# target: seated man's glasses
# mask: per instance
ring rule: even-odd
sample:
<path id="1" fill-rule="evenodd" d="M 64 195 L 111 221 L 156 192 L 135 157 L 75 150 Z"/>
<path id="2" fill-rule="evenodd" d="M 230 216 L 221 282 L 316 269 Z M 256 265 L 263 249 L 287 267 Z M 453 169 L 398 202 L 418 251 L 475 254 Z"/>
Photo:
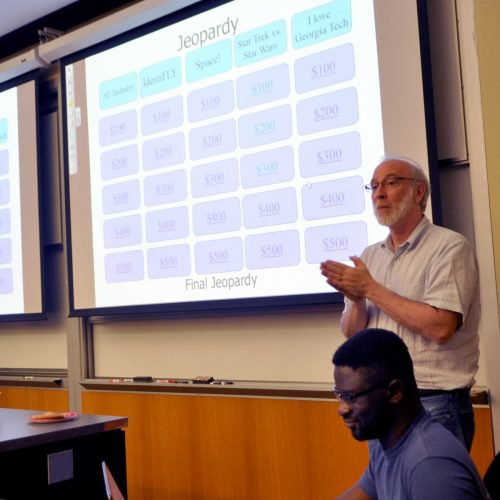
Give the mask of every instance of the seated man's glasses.
<path id="1" fill-rule="evenodd" d="M 332 390 L 338 399 L 343 402 L 350 406 L 354 405 L 357 401 L 359 397 L 366 395 L 386 385 L 385 383 L 380 383 L 375 385 L 368 389 L 354 393 L 355 392 L 347 392 L 338 390 L 336 387 L 333 387 Z"/>
<path id="2" fill-rule="evenodd" d="M 393 189 L 399 185 L 400 181 L 404 180 L 417 181 L 417 179 L 408 177 L 397 176 L 391 175 L 381 182 L 379 183 L 375 182 L 371 182 L 371 183 L 364 186 L 366 191 L 376 191 L 380 187 L 388 189 Z"/>

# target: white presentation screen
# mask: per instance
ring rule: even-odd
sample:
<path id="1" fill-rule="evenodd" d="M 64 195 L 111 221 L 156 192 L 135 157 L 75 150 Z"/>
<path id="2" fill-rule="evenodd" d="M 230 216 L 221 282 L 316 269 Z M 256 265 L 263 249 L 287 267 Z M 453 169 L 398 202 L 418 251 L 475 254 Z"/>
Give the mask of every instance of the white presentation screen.
<path id="1" fill-rule="evenodd" d="M 236 0 L 218 5 L 205 1 L 173 14 L 151 32 L 137 32 L 63 61 L 67 190 L 69 207 L 72 291 L 72 314 L 124 313 L 124 307 L 161 311 L 314 303 L 339 299 L 319 273 L 319 262 L 328 259 L 347 261 L 370 243 L 383 239 L 387 232 L 373 218 L 369 193 L 363 189 L 383 154 L 399 154 L 415 158 L 427 168 L 428 156 L 417 8 L 415 1 L 321 0 Z"/>
<path id="2" fill-rule="evenodd" d="M 44 309 L 43 304 L 38 181 L 38 145 L 37 78 L 33 75 L 0 85 L 0 321 L 6 321 L 38 318 L 43 316 Z"/>

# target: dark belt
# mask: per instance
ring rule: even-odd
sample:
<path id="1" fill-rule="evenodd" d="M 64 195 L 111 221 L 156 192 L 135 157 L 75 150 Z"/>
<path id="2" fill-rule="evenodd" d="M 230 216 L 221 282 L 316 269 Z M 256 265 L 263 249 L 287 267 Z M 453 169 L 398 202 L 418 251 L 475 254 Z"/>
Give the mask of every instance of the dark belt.
<path id="1" fill-rule="evenodd" d="M 466 394 L 469 395 L 470 393 L 470 388 L 463 388 L 459 389 L 448 390 L 436 389 L 419 389 L 418 392 L 420 397 L 428 397 L 440 395 L 449 394 L 457 396 Z"/>

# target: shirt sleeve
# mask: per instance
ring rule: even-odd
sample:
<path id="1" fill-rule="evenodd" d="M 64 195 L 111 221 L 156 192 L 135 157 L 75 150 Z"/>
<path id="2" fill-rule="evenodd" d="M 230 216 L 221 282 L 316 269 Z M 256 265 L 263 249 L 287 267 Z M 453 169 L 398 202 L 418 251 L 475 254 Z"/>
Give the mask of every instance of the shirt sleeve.
<path id="1" fill-rule="evenodd" d="M 450 458 L 445 458 L 433 457 L 419 462 L 413 469 L 409 477 L 408 483 L 403 487 L 406 491 L 407 498 L 415 500 L 427 500 L 436 498 L 460 500 L 487 499 L 489 498 L 485 488 L 480 479 L 474 475 L 469 468 L 458 460 L 450 460 Z"/>
<path id="2" fill-rule="evenodd" d="M 375 481 L 371 470 L 369 465 L 365 470 L 358 482 L 358 484 L 369 497 L 375 499 L 377 498 L 377 493 Z"/>
<path id="3" fill-rule="evenodd" d="M 453 311 L 464 315 L 464 320 L 473 299 L 473 294 L 478 294 L 478 275 L 477 262 L 469 243 L 464 239 L 460 238 L 444 246 L 432 257 L 428 271 L 424 302 L 439 308 Z"/>

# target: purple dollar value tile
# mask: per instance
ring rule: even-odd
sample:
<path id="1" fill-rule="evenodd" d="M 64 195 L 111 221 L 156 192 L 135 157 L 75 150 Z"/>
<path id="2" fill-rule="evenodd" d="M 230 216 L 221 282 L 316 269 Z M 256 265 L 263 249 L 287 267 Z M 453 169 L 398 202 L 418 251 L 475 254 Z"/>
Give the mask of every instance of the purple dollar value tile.
<path id="1" fill-rule="evenodd" d="M 146 238 L 148 242 L 153 242 L 177 239 L 189 236 L 189 216 L 187 207 L 177 207 L 175 208 L 150 212 L 146 214 Z"/>
<path id="2" fill-rule="evenodd" d="M 12 269 L 7 268 L 5 269 L 0 269 L 0 294 L 9 294 L 13 292 L 13 276 Z"/>
<path id="3" fill-rule="evenodd" d="M 171 129 L 182 125 L 184 119 L 183 114 L 183 100 L 181 96 L 175 96 L 175 97 L 150 104 L 143 107 L 141 111 L 141 128 L 143 136 Z"/>
<path id="4" fill-rule="evenodd" d="M 294 161 L 293 148 L 290 146 L 283 147 L 243 156 L 240 160 L 241 179 L 241 183 L 244 188 L 250 188 L 264 186 L 291 180 L 294 176 Z"/>
<path id="5" fill-rule="evenodd" d="M 7 264 L 11 262 L 12 260 L 12 243 L 10 238 L 2 238 L 4 239 L 0 239 L 0 264 Z"/>
<path id="6" fill-rule="evenodd" d="M 229 238 L 219 240 L 198 242 L 195 246 L 194 252 L 195 256 L 195 264 L 196 272 L 201 275 L 208 274 L 239 271 L 243 268 L 243 246 L 240 238 Z"/>
<path id="7" fill-rule="evenodd" d="M 136 281 L 140 281 L 144 279 L 144 259 L 142 251 L 131 251 L 129 252 L 124 252 L 109 254 L 105 256 L 105 274 L 106 282 L 110 283 L 114 283 Z"/>
<path id="8" fill-rule="evenodd" d="M 109 219 L 105 221 L 103 226 L 104 236 L 104 244 L 105 248 L 113 248 L 129 246 L 140 243 L 142 240 L 142 227 L 140 215 L 132 215 L 132 216 Z"/>
<path id="9" fill-rule="evenodd" d="M 5 209 L 1 209 L 0 212 L 0 235 L 6 234 L 10 233 L 11 229 L 11 219 L 10 210 L 11 209 L 7 208 Z"/>
<path id="10" fill-rule="evenodd" d="M 270 226 L 284 224 L 293 222 L 297 220 L 297 206 L 295 189 L 290 188 L 283 189 L 248 195 L 244 197 L 242 202 L 244 227 L 249 228 L 253 228 Z"/>
<path id="11" fill-rule="evenodd" d="M 307 178 L 356 169 L 361 166 L 361 150 L 360 137 L 358 132 L 351 132 L 349 133 L 336 135 L 302 143 L 299 147 L 299 161 L 301 176 Z"/>
<path id="12" fill-rule="evenodd" d="M 183 133 L 176 133 L 171 135 L 157 138 L 143 143 L 142 150 L 143 169 L 147 171 L 179 164 L 183 162 L 185 158 L 185 141 Z"/>
<path id="13" fill-rule="evenodd" d="M 239 108 L 242 109 L 281 99 L 288 96 L 290 91 L 289 78 L 289 69 L 287 64 L 281 64 L 260 71 L 239 77 L 236 82 L 237 103 Z"/>
<path id="14" fill-rule="evenodd" d="M 0 150 L 0 175 L 4 175 L 8 173 L 9 171 L 9 151 L 7 150 Z"/>
<path id="15" fill-rule="evenodd" d="M 239 186 L 239 180 L 238 163 L 235 157 L 225 160 L 195 167 L 191 171 L 191 187 L 192 195 L 196 198 L 235 191 Z"/>
<path id="16" fill-rule="evenodd" d="M 10 201 L 10 184 L 9 179 L 3 179 L 5 180 L 0 180 L 0 205 L 5 205 L 9 203 Z"/>
<path id="17" fill-rule="evenodd" d="M 354 87 L 344 89 L 317 96 L 299 101 L 297 105 L 297 122 L 299 135 L 303 135 L 326 130 L 331 130 L 338 128 L 354 124 L 359 120 L 357 92 Z"/>
<path id="18" fill-rule="evenodd" d="M 108 214 L 117 213 L 139 208 L 141 202 L 140 195 L 140 185 L 139 180 L 134 179 L 129 181 L 108 185 L 103 188 L 102 193 L 103 213 L 107 215 Z"/>
<path id="19" fill-rule="evenodd" d="M 295 266 L 300 263 L 300 242 L 299 233 L 295 230 L 289 230 L 248 236 L 245 240 L 245 251 L 246 267 L 249 269 L 257 269 L 274 268 Z"/>
<path id="20" fill-rule="evenodd" d="M 297 92 L 301 93 L 328 86 L 350 80 L 355 76 L 354 51 L 352 44 L 349 43 L 307 56 L 296 60 L 294 67 L 295 79 L 295 87 Z"/>
<path id="21" fill-rule="evenodd" d="M 363 221 L 356 221 L 352 222 L 344 223 L 308 228 L 307 228 L 304 234 L 306 253 L 306 259 L 308 263 L 315 264 L 330 259 L 338 261 L 348 261 L 350 255 L 359 255 L 367 245 L 368 240 L 366 223 Z"/>
<path id="22" fill-rule="evenodd" d="M 152 206 L 172 203 L 184 200 L 187 196 L 187 186 L 186 173 L 183 169 L 171 172 L 146 177 L 144 181 L 144 202 L 146 206 Z"/>
<path id="23" fill-rule="evenodd" d="M 230 119 L 224 121 L 193 129 L 189 133 L 189 147 L 191 159 L 196 160 L 232 152 L 236 149 L 236 123 L 234 119 Z"/>
<path id="24" fill-rule="evenodd" d="M 316 220 L 340 216 L 358 214 L 364 211 L 365 205 L 365 193 L 362 177 L 357 176 L 305 185 L 301 190 L 303 211 L 305 220 Z"/>
<path id="25" fill-rule="evenodd" d="M 137 136 L 137 114 L 135 110 L 131 110 L 100 119 L 99 128 L 100 146 L 106 146 L 122 142 L 133 139 Z"/>
<path id="26" fill-rule="evenodd" d="M 132 145 L 106 151 L 101 154 L 101 176 L 102 180 L 108 180 L 132 174 L 138 172 L 139 168 L 139 163 L 138 146 L 134 144 Z"/>
<path id="27" fill-rule="evenodd" d="M 153 279 L 186 276 L 190 274 L 191 270 L 190 246 L 187 244 L 175 245 L 149 249 L 147 254 L 148 270 L 148 276 Z"/>
<path id="28" fill-rule="evenodd" d="M 249 148 L 288 139 L 292 135 L 291 112 L 291 108 L 288 104 L 245 115 L 240 117 L 238 122 L 239 140 L 239 144 L 241 148 Z"/>
<path id="29" fill-rule="evenodd" d="M 195 122 L 229 113 L 234 110 L 234 85 L 232 81 L 228 80 L 215 85 L 190 92 L 187 96 L 187 101 L 188 117 L 190 122 Z"/>
<path id="30" fill-rule="evenodd" d="M 193 231 L 196 236 L 202 235 L 223 233 L 240 229 L 241 225 L 241 215 L 240 200 L 234 197 L 210 202 L 195 204 L 192 211 L 193 223 Z"/>

